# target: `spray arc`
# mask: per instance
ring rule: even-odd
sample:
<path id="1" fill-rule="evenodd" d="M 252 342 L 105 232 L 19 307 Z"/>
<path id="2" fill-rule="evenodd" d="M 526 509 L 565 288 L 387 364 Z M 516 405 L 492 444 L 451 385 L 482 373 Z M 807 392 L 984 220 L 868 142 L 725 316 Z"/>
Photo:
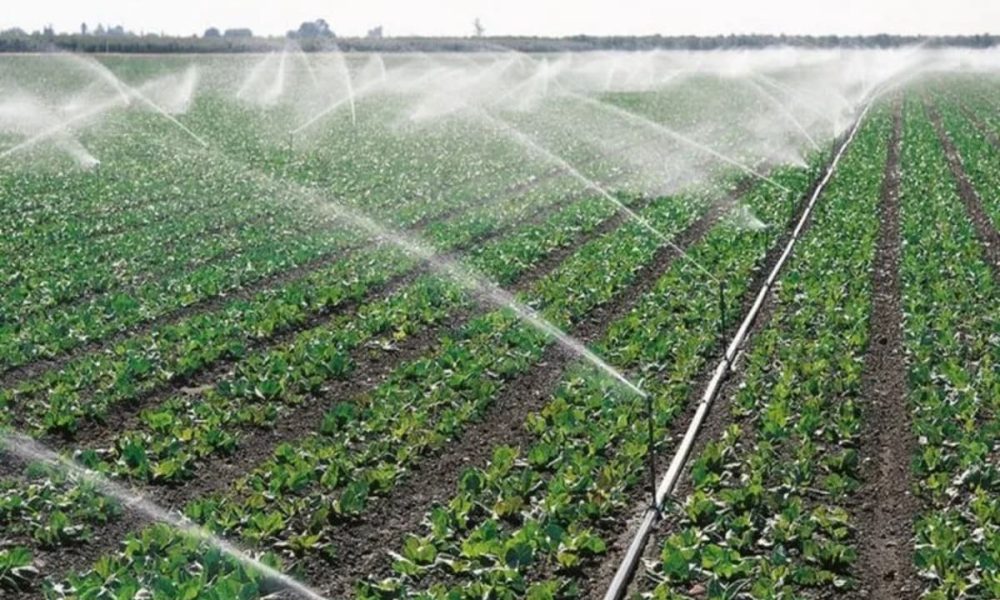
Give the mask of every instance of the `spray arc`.
<path id="1" fill-rule="evenodd" d="M 140 514 L 152 521 L 168 525 L 187 537 L 214 547 L 236 562 L 260 574 L 275 586 L 303 600 L 327 600 L 322 594 L 252 557 L 249 552 L 193 523 L 162 508 L 135 491 L 126 488 L 108 479 L 99 473 L 92 471 L 57 453 L 26 436 L 20 434 L 0 432 L 0 449 L 16 456 L 27 462 L 39 462 L 65 473 L 73 478 L 91 485 L 104 494 L 118 501 L 129 510 Z"/>

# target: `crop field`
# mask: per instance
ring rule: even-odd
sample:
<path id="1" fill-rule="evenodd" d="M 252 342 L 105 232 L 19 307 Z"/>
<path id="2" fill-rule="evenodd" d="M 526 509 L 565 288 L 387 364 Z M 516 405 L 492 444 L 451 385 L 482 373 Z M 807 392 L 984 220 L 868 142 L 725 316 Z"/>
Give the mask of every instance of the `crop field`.
<path id="1" fill-rule="evenodd" d="M 804 598 L 999 598 L 1000 587 L 1000 54 L 989 51 L 798 51 L 523 54 L 512 52 L 396 55 L 309 53 L 290 47 L 268 55 L 0 55 L 0 598 L 99 599 L 305 599 Z"/>

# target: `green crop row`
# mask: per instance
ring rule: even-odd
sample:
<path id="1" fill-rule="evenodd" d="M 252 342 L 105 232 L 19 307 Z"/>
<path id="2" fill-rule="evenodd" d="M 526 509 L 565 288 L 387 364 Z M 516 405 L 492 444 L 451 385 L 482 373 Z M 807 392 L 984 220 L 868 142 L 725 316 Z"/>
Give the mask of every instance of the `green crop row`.
<path id="1" fill-rule="evenodd" d="M 32 467 L 25 471 L 23 478 L 0 478 L 0 539 L 3 546 L 19 543 L 36 545 L 44 549 L 87 542 L 93 534 L 93 529 L 121 516 L 122 510 L 117 502 L 102 495 L 90 484 L 73 481 L 55 469 Z"/>
<path id="2" fill-rule="evenodd" d="M 191 271 L 179 268 L 172 277 L 155 278 L 137 288 L 125 292 L 113 290 L 95 297 L 85 304 L 60 307 L 44 312 L 39 308 L 33 309 L 30 316 L 0 325 L 0 356 L 4 367 L 18 366 L 40 357 L 57 355 L 90 340 L 98 339 L 206 298 L 212 297 L 345 249 L 359 238 L 355 232 L 324 227 L 296 235 L 296 229 L 279 223 L 265 228 L 254 245 L 254 239 L 240 241 L 241 252 L 230 252 L 223 262 L 210 262 Z M 29 287 L 44 286 L 48 297 L 51 286 L 71 285 L 74 275 L 70 274 L 61 284 L 58 279 L 43 278 L 40 283 L 28 283 Z M 443 212 L 426 201 L 417 220 Z M 16 288 L 7 298 L 14 305 L 21 304 L 31 298 L 21 298 Z M 504 203 L 486 205 L 485 209 L 495 214 Z M 330 219 L 310 217 L 320 224 Z M 66 270 L 77 275 L 81 271 Z"/>
<path id="3" fill-rule="evenodd" d="M 864 124 L 813 212 L 811 227 L 799 242 L 774 292 L 771 321 L 753 337 L 745 360 L 745 373 L 731 400 L 732 413 L 738 420 L 694 458 L 690 471 L 693 490 L 676 505 L 671 505 L 666 518 L 670 532 L 662 544 L 661 559 L 650 574 L 660 582 L 652 593 L 653 598 L 679 598 L 698 585 L 712 597 L 731 597 L 739 592 L 755 598 L 788 598 L 835 592 L 852 587 L 851 569 L 856 556 L 846 504 L 858 482 L 857 440 L 860 432 L 861 370 L 867 344 L 871 291 L 870 276 L 879 224 L 877 211 L 887 150 L 889 120 L 882 106 Z"/>
<path id="4" fill-rule="evenodd" d="M 83 451 L 77 457 L 87 465 L 122 476 L 159 481 L 176 481 L 189 477 L 192 469 L 211 455 L 228 453 L 239 443 L 239 427 L 269 427 L 278 413 L 299 403 L 306 394 L 320 394 L 323 383 L 351 376 L 350 349 L 369 343 L 390 348 L 391 344 L 448 315 L 463 300 L 457 288 L 426 277 L 391 297 L 360 307 L 357 312 L 301 334 L 284 346 L 246 356 L 237 364 L 234 376 L 220 381 L 214 389 L 191 396 L 179 395 L 141 414 L 140 429 L 115 435 L 111 450 L 98 453 Z M 485 273 L 516 274 L 530 268 L 554 249 L 571 244 L 577 234 L 589 231 L 616 212 L 616 208 L 601 198 L 592 198 L 570 205 L 540 224 L 527 227 L 476 250 L 471 263 Z M 380 335 L 384 339 L 377 344 L 371 338 Z"/>
<path id="5" fill-rule="evenodd" d="M 485 407 L 507 379 L 536 361 L 546 343 L 544 337 L 517 324 L 515 317 L 503 311 L 472 320 L 454 339 L 444 339 L 442 347 L 429 356 L 399 367 L 383 386 L 355 402 L 335 403 L 316 436 L 278 448 L 272 461 L 251 474 L 235 488 L 233 497 L 222 496 L 193 503 L 188 513 L 212 527 L 260 544 L 287 540 L 288 553 L 325 553 L 324 532 L 341 518 L 364 509 L 367 495 L 384 493 L 404 471 L 406 465 L 428 448 L 437 446 Z M 584 296 L 559 296 L 556 314 L 576 315 L 597 303 L 602 303 L 628 283 L 639 265 L 649 260 L 656 246 L 640 228 L 631 224 L 584 247 L 560 269 L 534 286 L 536 290 L 546 290 L 546 283 L 578 281 L 577 287 L 605 273 L 617 273 L 617 282 Z M 644 213 L 659 225 L 675 229 L 693 218 L 693 205 L 669 199 L 651 206 Z M 85 589 L 94 583 L 89 574 L 71 581 L 74 589 Z M 118 562 L 123 582 L 130 579 L 133 565 Z M 315 530 L 309 532 L 297 531 L 298 523 L 308 521 Z M 240 518 L 249 509 L 257 517 Z M 619 265 L 617 269 L 594 268 L 600 266 Z M 485 346 L 492 348 L 489 352 L 475 350 Z M 331 521 L 325 521 L 319 515 L 331 515 Z M 240 499 L 245 494 L 252 494 L 252 500 Z"/>
<path id="6" fill-rule="evenodd" d="M 179 395 L 142 413 L 142 429 L 117 434 L 112 450 L 101 457 L 113 473 L 146 479 L 169 481 L 186 477 L 196 462 L 213 453 L 230 452 L 237 442 L 232 433 L 245 426 L 269 427 L 283 407 L 300 404 L 306 396 L 323 396 L 323 385 L 333 380 L 346 380 L 354 376 L 350 355 L 361 347 L 392 349 L 394 344 L 447 317 L 453 310 L 467 302 L 459 288 L 426 276 L 389 297 L 362 305 L 357 311 L 300 334 L 286 344 L 246 356 L 235 365 L 233 374 L 218 381 L 212 390 L 200 394 Z M 601 199 L 587 199 L 564 209 L 542 224 L 512 233 L 509 237 L 480 247 L 473 261 L 478 270 L 489 277 L 500 273 L 512 278 L 554 250 L 569 245 L 578 233 L 590 231 L 616 211 Z"/>
<path id="7" fill-rule="evenodd" d="M 1000 594 L 1000 536 L 1000 471 L 997 464 L 996 441 L 1000 435 L 1000 343 L 1000 288 L 962 204 L 941 144 L 918 99 L 910 99 L 906 106 L 901 203 L 903 246 L 901 277 L 905 315 L 905 342 L 909 360 L 909 401 L 914 414 L 914 434 L 920 442 L 915 462 L 916 488 L 924 508 L 916 524 L 916 566 L 925 582 L 925 598 L 991 598 Z M 963 140 L 959 148 L 973 155 L 984 152 L 973 145 L 989 143 L 985 140 Z M 986 165 L 970 160 L 977 171 Z"/>
<path id="8" fill-rule="evenodd" d="M 239 358 L 245 351 L 247 344 L 290 329 L 316 315 L 364 298 L 370 289 L 414 268 L 418 262 L 391 248 L 375 248 L 350 254 L 347 258 L 279 288 L 263 292 L 246 301 L 234 301 L 217 313 L 199 314 L 116 345 L 102 354 L 89 354 L 69 364 L 63 369 L 23 383 L 13 390 L 3 392 L 7 406 L 28 406 L 26 418 L 34 427 L 47 431 L 73 431 L 81 417 L 99 418 L 108 407 L 146 393 L 159 385 L 188 378 L 221 358 Z M 554 180 L 522 197 L 502 205 L 486 205 L 451 222 L 435 223 L 428 232 L 428 239 L 441 252 L 466 246 L 481 235 L 512 227 L 534 212 L 559 203 L 568 193 L 565 180 Z M 605 201 L 603 209 L 608 215 L 615 208 Z"/>
<path id="9" fill-rule="evenodd" d="M 464 471 L 455 497 L 430 511 L 422 528 L 408 536 L 404 546 L 395 552 L 394 578 L 364 581 L 358 592 L 364 598 L 570 597 L 578 593 L 587 580 L 586 571 L 608 547 L 602 526 L 629 508 L 637 487 L 644 483 L 647 435 L 644 401 L 597 375 L 585 364 L 577 364 L 566 374 L 547 405 L 524 423 L 533 438 L 528 448 L 497 447 L 487 468 Z M 691 395 L 693 381 L 719 347 L 719 314 L 715 305 L 717 290 L 687 261 L 678 260 L 631 312 L 615 322 L 596 348 L 613 364 L 635 377 L 653 397 L 657 438 L 661 440 Z M 726 295 L 731 306 L 747 293 L 752 275 L 792 214 L 794 194 L 784 195 L 762 184 L 745 199 L 746 207 L 776 227 L 751 234 L 728 221 L 717 226 L 691 251 L 691 256 L 731 284 Z M 776 177 L 792 190 L 804 190 L 809 180 L 808 171 L 788 171 Z"/>
<path id="10" fill-rule="evenodd" d="M 994 192 L 1000 185 L 1000 172 L 995 168 L 1000 161 L 1000 148 L 993 145 L 974 123 L 963 115 L 959 104 L 948 96 L 939 94 L 937 98 L 945 98 L 944 102 L 937 102 L 936 107 L 941 117 L 942 123 L 960 156 L 963 169 L 982 201 L 984 209 L 992 222 L 994 228 L 1000 228 L 1000 198 Z"/>

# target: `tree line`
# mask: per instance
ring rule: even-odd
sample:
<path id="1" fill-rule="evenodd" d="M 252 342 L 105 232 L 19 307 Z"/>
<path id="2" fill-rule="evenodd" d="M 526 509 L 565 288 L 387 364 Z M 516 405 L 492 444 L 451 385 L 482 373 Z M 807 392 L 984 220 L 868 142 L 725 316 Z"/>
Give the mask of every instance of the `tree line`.
<path id="1" fill-rule="evenodd" d="M 147 33 L 138 34 L 124 30 L 121 26 L 108 27 L 100 26 L 89 32 L 84 24 L 79 33 L 56 33 L 50 28 L 30 33 L 16 28 L 0 32 L 0 52 L 39 52 L 52 51 L 138 53 L 199 53 L 260 52 L 281 49 L 291 38 L 306 52 L 336 49 L 351 52 L 494 52 L 506 50 L 533 53 L 570 51 L 714 50 L 752 49 L 782 46 L 825 49 L 840 48 L 895 48 L 920 44 L 930 47 L 987 48 L 999 45 L 1000 37 L 989 34 L 957 36 L 905 36 L 884 34 L 863 36 L 747 35 L 685 36 L 597 36 L 581 35 L 557 38 L 508 36 L 437 37 L 385 37 L 380 26 L 369 31 L 367 37 L 337 37 L 323 19 L 304 23 L 284 36 L 263 37 L 254 35 L 250 29 L 237 28 L 222 30 L 210 27 L 203 35 L 186 37 Z"/>

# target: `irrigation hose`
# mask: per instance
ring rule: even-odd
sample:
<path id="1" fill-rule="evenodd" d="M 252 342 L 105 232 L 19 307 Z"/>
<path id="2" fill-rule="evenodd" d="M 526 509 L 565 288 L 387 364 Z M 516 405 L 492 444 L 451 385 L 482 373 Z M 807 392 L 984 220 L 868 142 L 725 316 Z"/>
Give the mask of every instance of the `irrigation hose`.
<path id="1" fill-rule="evenodd" d="M 747 338 L 750 329 L 777 279 L 779 273 L 790 255 L 806 224 L 818 199 L 833 175 L 843 155 L 852 142 L 871 106 L 870 101 L 864 107 L 856 119 L 848 136 L 838 150 L 819 184 L 815 189 L 780 257 L 776 263 L 717 366 L 683 438 L 672 459 L 668 469 L 655 492 L 654 503 L 646 511 L 642 521 L 605 595 L 603 600 L 620 600 L 629 585 L 666 497 L 673 492 L 701 426 L 726 376 L 734 369 L 737 355 Z"/>

